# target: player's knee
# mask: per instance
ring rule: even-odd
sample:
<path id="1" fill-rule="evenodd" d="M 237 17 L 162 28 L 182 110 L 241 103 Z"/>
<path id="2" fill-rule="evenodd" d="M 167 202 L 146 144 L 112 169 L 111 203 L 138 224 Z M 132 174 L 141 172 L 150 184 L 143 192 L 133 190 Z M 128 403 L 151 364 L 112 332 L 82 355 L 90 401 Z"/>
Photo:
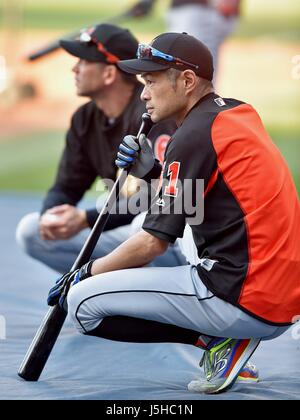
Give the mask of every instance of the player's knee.
<path id="1" fill-rule="evenodd" d="M 68 293 L 67 299 L 68 307 L 68 314 L 71 319 L 75 325 L 76 313 L 76 312 L 78 304 L 78 300 L 76 290 L 76 286 L 72 286 Z"/>
<path id="2" fill-rule="evenodd" d="M 18 244 L 27 254 L 31 254 L 32 252 L 33 245 L 39 235 L 38 227 L 39 213 L 30 213 L 22 218 L 19 223 L 16 230 L 16 240 Z"/>
<path id="3" fill-rule="evenodd" d="M 90 330 L 94 329 L 96 325 L 99 321 L 92 312 L 82 299 L 82 295 L 80 291 L 80 283 L 69 290 L 68 297 L 68 314 L 79 333 L 83 334 L 87 334 Z"/>

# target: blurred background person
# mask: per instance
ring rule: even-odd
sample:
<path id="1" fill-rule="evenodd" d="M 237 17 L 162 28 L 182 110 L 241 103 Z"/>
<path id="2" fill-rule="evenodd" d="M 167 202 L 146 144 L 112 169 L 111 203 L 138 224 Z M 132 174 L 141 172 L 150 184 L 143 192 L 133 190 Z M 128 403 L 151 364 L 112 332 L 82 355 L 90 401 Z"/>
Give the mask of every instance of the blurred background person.
<path id="1" fill-rule="evenodd" d="M 241 0 L 172 0 L 166 17 L 167 31 L 172 32 L 186 32 L 202 41 L 210 50 L 213 56 L 215 72 L 215 79 L 217 74 L 219 59 L 218 59 L 220 47 L 225 40 L 233 31 L 237 23 L 240 12 L 240 6 Z M 154 4 L 159 0 L 140 0 L 137 4 L 133 6 L 132 13 L 139 17 L 148 15 L 152 11 Z"/>
<path id="2" fill-rule="evenodd" d="M 82 33 L 80 39 L 73 41 L 61 41 L 62 48 L 79 59 L 72 69 L 74 73 L 77 95 L 91 99 L 73 114 L 66 138 L 66 142 L 54 183 L 44 198 L 41 212 L 27 214 L 20 222 L 17 228 L 17 241 L 24 251 L 31 256 L 58 271 L 63 271 L 74 262 L 88 234 L 77 235 L 82 231 L 92 227 L 99 215 L 96 209 L 83 210 L 76 207 L 78 203 L 93 184 L 97 176 L 107 180 L 115 180 L 117 175 L 114 165 L 115 151 L 123 135 L 129 132 L 138 130 L 141 116 L 145 109 L 140 100 L 141 85 L 135 77 L 128 77 L 117 69 L 116 63 L 121 59 L 134 57 L 138 42 L 130 32 L 114 25 L 103 24 Z M 117 216 L 106 225 L 108 230 L 131 222 L 134 216 L 127 214 Z"/>
<path id="3" fill-rule="evenodd" d="M 78 40 L 61 40 L 61 48 L 79 59 L 73 68 L 78 96 L 89 97 L 90 101 L 83 105 L 73 114 L 71 125 L 67 133 L 66 144 L 59 166 L 55 181 L 43 201 L 41 213 L 31 213 L 22 218 L 17 228 L 17 242 L 26 253 L 57 271 L 64 272 L 73 264 L 85 241 L 98 216 L 97 208 L 85 210 L 78 208 L 77 204 L 91 187 L 98 176 L 111 187 L 110 181 L 115 181 L 117 177 L 117 170 L 114 164 L 118 146 L 126 134 L 137 133 L 141 123 L 141 116 L 147 110 L 140 98 L 143 86 L 136 78 L 120 71 L 116 65 L 119 60 L 134 58 L 138 45 L 136 38 L 127 30 L 111 24 L 101 24 L 82 32 Z M 102 236 L 93 255 L 105 255 L 129 237 L 131 229 L 129 225 L 136 215 L 127 210 L 126 198 L 123 198 L 122 211 L 111 215 L 105 227 L 106 232 Z M 178 264 L 176 255 L 171 251 L 167 265 Z M 170 122 L 172 132 L 176 127 Z"/>

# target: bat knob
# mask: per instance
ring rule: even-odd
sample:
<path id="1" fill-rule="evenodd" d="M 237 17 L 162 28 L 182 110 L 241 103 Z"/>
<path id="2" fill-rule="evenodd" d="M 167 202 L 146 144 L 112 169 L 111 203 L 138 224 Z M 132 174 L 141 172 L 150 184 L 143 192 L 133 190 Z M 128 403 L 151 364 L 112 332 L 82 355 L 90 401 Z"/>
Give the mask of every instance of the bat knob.
<path id="1" fill-rule="evenodd" d="M 142 118 L 143 124 L 143 128 L 142 133 L 146 134 L 146 136 L 152 127 L 153 123 L 154 122 L 152 122 L 150 114 L 146 113 L 143 113 Z"/>
<path id="2" fill-rule="evenodd" d="M 150 119 L 151 121 L 151 117 L 150 114 L 145 112 L 144 114 L 143 112 L 142 119 L 144 121 L 148 121 Z"/>

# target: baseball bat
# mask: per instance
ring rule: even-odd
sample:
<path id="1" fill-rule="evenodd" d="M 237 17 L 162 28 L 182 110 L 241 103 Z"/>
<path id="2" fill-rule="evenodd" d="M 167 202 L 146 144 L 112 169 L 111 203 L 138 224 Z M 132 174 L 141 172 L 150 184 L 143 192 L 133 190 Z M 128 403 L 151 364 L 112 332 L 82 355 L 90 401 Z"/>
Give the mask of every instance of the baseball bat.
<path id="1" fill-rule="evenodd" d="M 18 371 L 18 375 L 26 381 L 38 381 L 59 335 L 67 315 L 65 311 L 58 305 L 56 305 L 48 311 L 37 332 L 30 346 Z M 128 170 L 121 170 L 119 175 L 109 195 L 106 200 L 94 226 L 89 235 L 70 271 L 74 271 L 89 261 L 92 254 L 108 219 L 111 210 L 128 175 Z M 142 116 L 142 123 L 137 136 L 138 137 L 143 133 L 147 135 L 152 125 L 151 116 L 145 112 Z"/>

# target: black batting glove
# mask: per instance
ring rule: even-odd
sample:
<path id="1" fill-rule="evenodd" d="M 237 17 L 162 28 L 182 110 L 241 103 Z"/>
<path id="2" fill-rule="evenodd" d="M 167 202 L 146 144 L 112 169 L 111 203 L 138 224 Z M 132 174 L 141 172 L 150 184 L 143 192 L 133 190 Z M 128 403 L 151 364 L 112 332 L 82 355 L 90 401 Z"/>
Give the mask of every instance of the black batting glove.
<path id="1" fill-rule="evenodd" d="M 138 178 L 143 179 L 146 175 L 150 173 L 153 168 L 155 164 L 155 158 L 154 153 L 150 144 L 145 134 L 141 134 L 139 138 L 129 135 L 125 136 L 122 142 L 119 147 L 119 151 L 115 163 L 119 168 L 124 169 L 130 169 L 130 174 Z"/>
<path id="2" fill-rule="evenodd" d="M 62 309 L 64 309 L 67 313 L 67 296 L 70 288 L 79 282 L 88 278 L 92 276 L 91 271 L 92 265 L 94 261 L 93 259 L 79 269 L 67 273 L 62 276 L 50 290 L 48 297 L 47 302 L 49 306 L 54 306 L 58 303 Z"/>

